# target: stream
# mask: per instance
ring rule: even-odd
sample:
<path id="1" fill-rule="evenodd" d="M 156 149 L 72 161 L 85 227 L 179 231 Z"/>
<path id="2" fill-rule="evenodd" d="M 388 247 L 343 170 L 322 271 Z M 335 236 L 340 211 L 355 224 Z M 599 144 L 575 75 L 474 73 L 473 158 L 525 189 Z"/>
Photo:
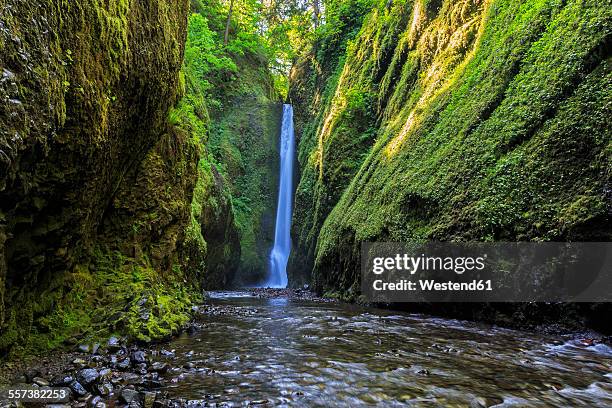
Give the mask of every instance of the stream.
<path id="1" fill-rule="evenodd" d="M 612 349 L 603 344 L 589 345 L 578 340 L 566 341 L 559 338 L 459 321 L 414 315 L 344 304 L 291 299 L 286 297 L 258 298 L 247 292 L 212 292 L 207 306 L 209 312 L 201 315 L 202 331 L 183 335 L 153 351 L 153 359 L 190 369 L 171 369 L 165 373 L 163 390 L 171 397 L 227 406 L 255 405 L 318 406 L 408 406 L 429 407 L 452 406 L 532 406 L 552 407 L 582 406 L 597 407 L 612 406 Z"/>

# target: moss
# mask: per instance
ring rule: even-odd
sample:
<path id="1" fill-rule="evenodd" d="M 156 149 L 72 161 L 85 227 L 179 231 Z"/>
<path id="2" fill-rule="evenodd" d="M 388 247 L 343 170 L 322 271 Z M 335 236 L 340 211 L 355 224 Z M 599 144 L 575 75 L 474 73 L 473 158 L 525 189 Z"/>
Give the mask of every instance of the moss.
<path id="1" fill-rule="evenodd" d="M 63 346 L 77 340 L 84 343 L 99 341 L 115 333 L 124 334 L 135 340 L 148 341 L 167 337 L 179 330 L 189 319 L 190 307 L 194 301 L 198 301 L 198 291 L 185 284 L 183 275 L 177 267 L 172 275 L 165 277 L 160 275 L 147 259 L 136 261 L 123 255 L 119 251 L 97 248 L 91 264 L 77 266 L 74 271 L 60 276 L 54 284 L 62 287 L 61 292 L 45 290 L 41 295 L 44 300 L 53 297 L 53 306 L 50 313 L 34 313 L 37 318 L 34 331 L 30 335 L 27 350 L 34 353 Z"/>
<path id="2" fill-rule="evenodd" d="M 274 223 L 274 212 L 276 204 L 278 178 L 277 145 L 280 132 L 281 106 L 267 97 L 260 81 L 249 88 L 248 92 L 235 99 L 233 103 L 215 118 L 210 137 L 209 146 L 211 157 L 225 180 L 230 180 L 230 188 L 236 223 L 239 232 L 241 252 L 238 273 L 240 281 L 247 284 L 257 283 L 263 279 L 267 270 L 267 254 L 273 243 Z M 249 65 L 241 67 L 246 71 L 253 68 Z"/>
<path id="3" fill-rule="evenodd" d="M 102 244 L 131 257 L 138 263 L 145 253 L 157 273 L 165 273 L 176 261 L 176 239 L 180 238 L 180 228 L 173 229 L 166 215 L 176 216 L 173 222 L 182 223 L 181 206 L 188 208 L 190 182 L 188 160 L 192 152 L 180 138 L 174 146 L 167 137 L 167 112 L 177 99 L 177 88 L 186 32 L 187 1 L 148 0 L 141 2 L 88 0 L 32 3 L 8 0 L 3 3 L 2 26 L 7 28 L 0 33 L 1 61 L 4 79 L 0 85 L 0 215 L 0 292 L 3 296 L 0 308 L 1 356 L 28 345 L 38 349 L 59 345 L 70 333 L 69 328 L 83 326 L 86 318 L 76 308 L 68 313 L 70 301 L 78 301 L 81 273 L 75 267 L 89 264 L 94 246 Z M 167 200 L 166 211 L 161 211 L 157 230 L 150 229 L 151 220 L 142 215 L 130 191 L 139 198 L 156 196 L 159 201 Z M 155 189 L 138 180 L 138 172 L 149 170 L 162 185 L 171 175 L 185 178 L 176 187 Z M 175 168 L 166 173 L 174 155 L 180 155 Z M 51 333 L 56 328 L 66 327 L 65 335 Z M 114 236 L 113 232 L 123 231 L 119 224 L 132 232 Z M 57 316 L 59 306 L 65 307 L 66 313 Z M 143 238 L 140 246 L 133 245 L 136 238 Z M 15 327 L 12 319 L 20 323 Z"/>
<path id="4" fill-rule="evenodd" d="M 300 163 L 302 175 L 296 198 L 295 232 L 306 260 L 292 255 L 293 268 L 310 265 L 313 281 L 319 290 L 349 291 L 359 279 L 359 243 L 363 241 L 392 240 L 610 240 L 606 186 L 609 182 L 610 133 L 604 118 L 609 115 L 610 62 L 609 57 L 609 4 L 587 1 L 518 1 L 494 0 L 486 2 L 467 1 L 442 1 L 439 6 L 419 1 L 393 2 L 391 9 L 384 4 L 373 9 L 332 76 L 324 78 L 326 90 L 316 116 L 305 119 L 300 144 Z M 365 103 L 375 116 L 363 120 L 355 119 L 353 108 Z"/>

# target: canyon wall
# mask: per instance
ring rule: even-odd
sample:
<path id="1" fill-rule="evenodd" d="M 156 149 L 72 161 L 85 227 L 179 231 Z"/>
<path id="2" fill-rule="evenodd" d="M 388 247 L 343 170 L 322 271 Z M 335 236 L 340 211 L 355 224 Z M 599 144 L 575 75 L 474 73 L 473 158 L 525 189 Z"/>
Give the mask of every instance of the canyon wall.
<path id="1" fill-rule="evenodd" d="M 361 242 L 427 240 L 454 241 L 609 241 L 612 237 L 610 218 L 612 210 L 610 127 L 607 122 L 611 114 L 611 3 L 594 1 L 426 0 L 396 0 L 371 4 L 363 22 L 351 21 L 355 29 L 319 35 L 311 53 L 296 63 L 291 76 L 290 98 L 296 106 L 301 178 L 297 189 L 293 231 L 294 246 L 289 273 L 294 284 L 311 280 L 317 290 L 353 300 L 359 296 L 359 255 Z M 348 21 L 347 11 L 338 6 L 339 21 Z"/>

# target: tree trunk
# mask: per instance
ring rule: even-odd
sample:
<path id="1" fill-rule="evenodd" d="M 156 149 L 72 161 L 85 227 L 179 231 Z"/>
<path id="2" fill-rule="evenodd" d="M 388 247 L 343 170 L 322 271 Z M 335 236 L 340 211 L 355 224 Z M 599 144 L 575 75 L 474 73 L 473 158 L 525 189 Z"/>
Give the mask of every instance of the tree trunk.
<path id="1" fill-rule="evenodd" d="M 318 28 L 320 20 L 320 4 L 319 0 L 312 0 L 313 12 L 314 29 Z"/>
<path id="2" fill-rule="evenodd" d="M 234 0 L 230 0 L 230 5 L 226 23 L 225 31 L 224 36 L 224 45 L 228 45 L 229 36 L 229 32 L 231 20 L 233 9 L 234 4 Z"/>

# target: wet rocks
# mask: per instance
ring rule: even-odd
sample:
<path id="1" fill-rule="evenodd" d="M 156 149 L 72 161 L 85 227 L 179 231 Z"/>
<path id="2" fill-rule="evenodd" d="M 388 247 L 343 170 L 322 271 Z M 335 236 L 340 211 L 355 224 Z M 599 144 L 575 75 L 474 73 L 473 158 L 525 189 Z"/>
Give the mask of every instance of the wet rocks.
<path id="1" fill-rule="evenodd" d="M 50 385 L 50 383 L 46 380 L 40 377 L 34 377 L 32 381 L 35 384 L 41 387 L 45 387 Z"/>
<path id="2" fill-rule="evenodd" d="M 128 358 L 124 358 L 116 364 L 116 367 L 120 370 L 126 370 L 130 368 L 130 361 Z"/>
<path id="3" fill-rule="evenodd" d="M 122 348 L 119 340 L 117 337 L 113 336 L 111 337 L 110 337 L 107 343 L 107 349 L 112 352 L 116 351 Z"/>
<path id="4" fill-rule="evenodd" d="M 120 398 L 124 403 L 130 404 L 133 402 L 138 402 L 140 401 L 140 397 L 139 392 L 133 389 L 126 388 L 121 391 Z"/>
<path id="5" fill-rule="evenodd" d="M 95 382 L 100 376 L 97 370 L 92 368 L 90 369 L 86 369 L 80 370 L 77 374 L 76 379 L 77 377 L 78 382 L 85 386 L 88 386 Z"/>
<path id="6" fill-rule="evenodd" d="M 151 365 L 150 370 L 159 373 L 164 373 L 168 371 L 169 366 L 167 363 L 163 362 L 155 362 Z"/>
<path id="7" fill-rule="evenodd" d="M 131 360 L 134 365 L 140 364 L 142 363 L 146 363 L 146 355 L 143 351 L 139 350 L 137 350 L 131 354 Z"/>
<path id="8" fill-rule="evenodd" d="M 489 405 L 487 405 L 487 401 L 484 398 L 478 397 L 473 399 L 472 399 L 470 403 L 470 408 L 485 408 Z"/>
<path id="9" fill-rule="evenodd" d="M 77 381 L 75 380 L 69 384 L 69 387 L 73 393 L 77 396 L 81 397 L 87 395 L 88 393 L 86 389 Z"/>

